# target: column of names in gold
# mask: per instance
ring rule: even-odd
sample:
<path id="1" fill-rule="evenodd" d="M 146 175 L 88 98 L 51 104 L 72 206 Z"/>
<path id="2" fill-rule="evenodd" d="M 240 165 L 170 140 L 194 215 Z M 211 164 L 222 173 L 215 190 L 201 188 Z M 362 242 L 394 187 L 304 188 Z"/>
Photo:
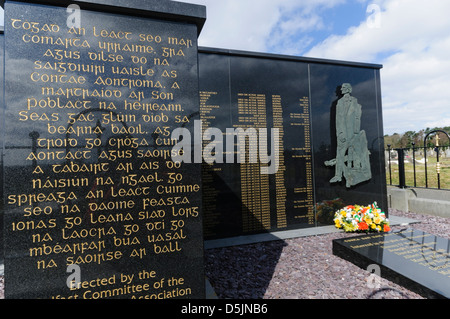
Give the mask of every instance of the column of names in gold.
<path id="1" fill-rule="evenodd" d="M 216 204 L 219 191 L 214 184 L 213 174 L 215 171 L 219 172 L 223 169 L 219 167 L 214 167 L 214 164 L 210 165 L 203 163 L 202 168 L 202 183 L 203 191 L 202 195 L 203 209 L 206 213 L 203 220 L 205 232 L 205 236 L 215 235 L 209 231 L 219 224 L 220 214 L 217 210 L 217 204 Z M 220 105 L 209 105 L 208 102 L 211 97 L 216 96 L 219 92 L 200 91 L 199 95 L 200 97 L 200 116 L 202 123 L 202 135 L 211 125 L 211 121 L 216 120 L 215 112 L 220 109 Z M 210 141 L 203 141 L 203 148 L 206 143 Z"/>
<path id="2" fill-rule="evenodd" d="M 243 228 L 244 233 L 264 229 L 270 229 L 271 225 L 270 220 L 269 179 L 268 175 L 260 174 L 261 167 L 261 163 L 249 163 L 249 150 L 252 146 L 257 148 L 259 145 L 251 145 L 258 142 L 249 140 L 246 155 L 245 163 L 241 163 L 240 167 L 241 179 L 242 210 Z M 267 128 L 266 103 L 266 96 L 263 94 L 256 94 L 238 93 L 238 124 L 233 126 L 245 129 L 253 128 L 257 130 L 260 128 Z"/>
<path id="3" fill-rule="evenodd" d="M 314 206 L 313 187 L 312 166 L 311 144 L 310 129 L 310 122 L 309 99 L 308 97 L 304 97 L 299 100 L 299 112 L 291 113 L 290 116 L 292 126 L 296 126 L 303 127 L 304 139 L 303 145 L 292 148 L 293 154 L 292 158 L 305 159 L 305 174 L 306 178 L 305 183 L 294 188 L 294 194 L 298 194 L 300 199 L 294 201 L 294 209 L 299 209 L 303 211 L 306 207 L 308 211 L 306 215 L 299 215 L 294 218 L 308 219 L 307 220 L 309 224 L 314 224 L 315 220 L 314 215 Z"/>
<path id="4" fill-rule="evenodd" d="M 284 152 L 280 150 L 279 155 L 279 165 L 277 173 L 275 174 L 276 196 L 276 212 L 277 228 L 282 228 L 287 227 L 286 212 L 286 200 L 287 194 L 285 184 L 285 177 L 284 175 L 286 170 L 284 156 Z M 280 95 L 272 95 L 273 126 L 274 128 L 279 130 L 279 149 L 284 151 L 284 138 L 283 117 L 282 100 Z"/>

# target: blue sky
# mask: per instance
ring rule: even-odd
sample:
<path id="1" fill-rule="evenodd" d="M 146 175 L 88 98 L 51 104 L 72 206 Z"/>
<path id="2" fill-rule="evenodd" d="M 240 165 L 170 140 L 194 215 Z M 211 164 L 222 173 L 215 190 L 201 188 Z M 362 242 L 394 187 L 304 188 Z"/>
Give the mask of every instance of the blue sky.
<path id="1" fill-rule="evenodd" d="M 450 126 L 450 20 L 447 16 L 450 12 L 450 1 L 446 0 L 252 0 L 182 0 L 186 2 L 206 5 L 208 18 L 199 40 L 199 45 L 213 47 L 311 57 L 383 64 L 381 75 L 383 106 L 384 128 L 386 134 L 401 133 L 411 130 L 417 131 L 429 127 Z"/>
<path id="2" fill-rule="evenodd" d="M 325 40 L 331 34 L 344 35 L 350 27 L 358 24 L 366 19 L 366 7 L 361 3 L 355 2 L 343 2 L 333 7 L 322 6 L 318 6 L 317 9 L 311 12 L 302 12 L 302 7 L 285 14 L 283 18 L 279 20 L 273 36 L 276 36 L 276 32 L 282 24 L 290 20 L 297 23 L 299 18 L 307 22 L 304 27 L 299 29 L 289 37 L 292 42 L 305 45 L 298 53 L 302 54 L 315 45 Z M 268 51 L 272 53 L 281 53 L 280 48 L 275 45 L 268 45 Z"/>

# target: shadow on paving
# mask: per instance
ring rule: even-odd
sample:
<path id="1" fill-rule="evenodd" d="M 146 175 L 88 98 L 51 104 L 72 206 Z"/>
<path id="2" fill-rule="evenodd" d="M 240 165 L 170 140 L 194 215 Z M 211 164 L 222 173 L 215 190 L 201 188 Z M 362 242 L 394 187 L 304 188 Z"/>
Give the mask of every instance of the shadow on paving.
<path id="1" fill-rule="evenodd" d="M 288 244 L 281 240 L 275 241 L 230 247 L 210 249 L 205 251 L 205 268 L 206 274 L 219 299 L 262 299 L 269 285 L 284 247 Z"/>

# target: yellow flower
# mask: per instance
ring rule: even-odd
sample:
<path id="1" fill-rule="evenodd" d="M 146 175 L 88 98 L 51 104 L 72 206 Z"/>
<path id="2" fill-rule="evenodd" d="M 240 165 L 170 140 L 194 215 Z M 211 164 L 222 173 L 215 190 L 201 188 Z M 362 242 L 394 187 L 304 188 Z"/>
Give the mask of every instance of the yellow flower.
<path id="1" fill-rule="evenodd" d="M 341 223 L 339 219 L 335 219 L 335 227 L 338 228 L 342 228 L 342 227 Z"/>
<path id="2" fill-rule="evenodd" d="M 371 225 L 372 224 L 372 220 L 369 216 L 365 216 L 364 219 L 365 222 L 369 225 Z"/>
<path id="3" fill-rule="evenodd" d="M 349 224 L 347 223 L 342 226 L 344 226 L 344 230 L 347 232 L 352 232 L 357 230 L 358 229 L 358 225 L 354 225 L 351 223 Z"/>
<path id="4" fill-rule="evenodd" d="M 375 224 L 380 224 L 382 220 L 382 218 L 380 217 L 375 217 L 373 221 L 374 221 Z"/>
<path id="5" fill-rule="evenodd" d="M 376 224 L 371 224 L 370 226 L 372 229 L 376 229 L 377 225 L 376 227 Z"/>

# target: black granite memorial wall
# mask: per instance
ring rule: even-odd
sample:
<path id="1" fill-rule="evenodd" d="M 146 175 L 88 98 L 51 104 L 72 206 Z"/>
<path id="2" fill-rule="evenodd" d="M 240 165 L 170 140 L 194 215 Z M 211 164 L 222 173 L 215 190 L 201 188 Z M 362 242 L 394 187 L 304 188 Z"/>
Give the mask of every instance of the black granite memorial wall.
<path id="1" fill-rule="evenodd" d="M 176 164 L 171 159 L 173 143 L 169 132 L 182 125 L 191 130 L 190 116 L 198 111 L 197 37 L 206 18 L 205 7 L 170 1 L 76 1 L 78 8 L 67 1 L 7 1 L 5 5 L 6 72 L 5 144 L 4 163 L 5 215 L 5 298 L 153 298 L 204 298 L 203 245 L 200 164 Z"/>
<path id="2" fill-rule="evenodd" d="M 204 230 L 206 239 L 213 239 L 331 224 L 334 212 L 331 202 L 336 201 L 342 207 L 349 204 L 367 205 L 376 202 L 387 214 L 387 206 L 384 165 L 382 116 L 379 70 L 382 66 L 376 65 L 324 60 L 208 48 L 200 48 L 199 59 L 200 81 L 200 109 L 204 132 L 209 128 L 217 128 L 224 133 L 224 145 L 228 129 L 268 128 L 266 154 L 270 154 L 271 146 L 276 140 L 280 148 L 278 168 L 273 174 L 261 174 L 261 168 L 268 165 L 256 163 L 237 163 L 237 137 L 234 138 L 234 162 L 227 161 L 225 147 L 223 163 L 203 164 L 203 183 Z M 353 89 L 351 95 L 362 107 L 349 136 L 345 160 L 352 158 L 352 164 L 345 163 L 350 168 L 346 169 L 340 182 L 330 182 L 335 175 L 335 168 L 324 163 L 337 157 L 338 139 L 336 106 L 343 95 L 340 89 L 344 83 L 349 83 Z M 363 162 L 364 146 L 364 136 L 367 143 L 365 149 L 370 161 L 368 171 L 371 177 L 364 181 L 363 164 L 357 167 L 356 161 Z M 270 128 L 279 129 L 279 138 L 275 140 Z M 345 122 L 352 123 L 347 115 Z M 204 147 L 212 142 L 205 140 Z M 357 109 L 356 103 L 350 107 Z M 351 181 L 356 185 L 348 185 Z"/>

